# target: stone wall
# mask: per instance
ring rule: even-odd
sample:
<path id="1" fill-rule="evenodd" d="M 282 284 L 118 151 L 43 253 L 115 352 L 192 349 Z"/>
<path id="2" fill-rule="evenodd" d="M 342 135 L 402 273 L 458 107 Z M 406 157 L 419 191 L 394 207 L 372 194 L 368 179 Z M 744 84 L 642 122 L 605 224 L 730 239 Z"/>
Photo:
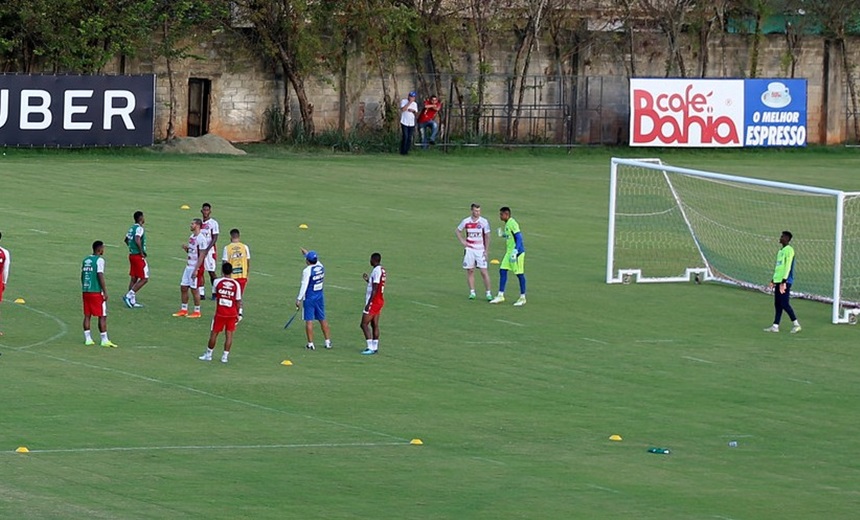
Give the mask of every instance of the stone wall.
<path id="1" fill-rule="evenodd" d="M 560 67 L 547 58 L 549 48 L 544 44 L 531 61 L 527 103 L 575 107 L 575 139 L 580 142 L 613 142 L 625 140 L 629 110 L 627 99 L 627 79 L 631 67 L 629 54 L 625 55 L 615 39 L 597 40 L 575 63 L 567 62 Z M 176 134 L 187 135 L 188 78 L 211 79 L 210 131 L 235 142 L 263 140 L 265 133 L 265 110 L 282 103 L 285 83 L 275 70 L 244 50 L 210 44 L 198 50 L 204 60 L 186 59 L 174 64 L 177 105 Z M 825 67 L 825 40 L 807 35 L 802 42 L 795 77 L 808 80 L 808 139 L 810 143 L 842 143 L 848 137 L 847 112 L 848 102 L 840 53 L 832 48 Z M 379 73 L 364 68 L 364 61 L 356 56 L 348 67 L 346 97 L 346 124 L 348 128 L 381 125 L 383 90 Z M 509 97 L 508 77 L 512 69 L 513 49 L 496 48 L 494 52 L 485 100 L 490 106 L 484 124 L 502 133 L 506 124 L 503 108 Z M 750 38 L 742 35 L 726 35 L 724 48 L 712 37 L 707 77 L 749 77 Z M 336 130 L 341 102 L 337 78 L 323 77 L 307 82 L 308 95 L 313 105 L 317 131 Z M 436 93 L 454 109 L 461 108 L 448 100 L 451 85 L 450 76 L 435 78 L 419 77 L 404 66 L 389 81 L 395 102 L 412 89 L 425 90 L 420 96 Z M 665 73 L 665 45 L 658 34 L 638 35 L 633 67 L 637 77 L 663 77 Z M 768 35 L 762 39 L 757 77 L 788 77 L 788 61 L 784 35 Z M 157 74 L 157 140 L 165 137 L 169 104 L 165 63 L 161 60 L 154 63 L 140 63 L 127 72 L 153 72 Z M 460 82 L 461 100 L 471 97 L 468 71 L 475 66 L 465 57 L 461 60 L 466 78 Z M 693 44 L 686 47 L 686 64 L 691 77 L 697 67 L 698 52 Z M 860 64 L 860 38 L 848 43 L 852 61 Z M 291 95 L 293 119 L 299 118 L 295 97 Z M 541 131 L 558 136 L 560 129 L 555 126 Z M 468 124 L 465 117 L 459 118 L 453 109 L 454 123 Z M 579 74 L 565 77 L 575 69 Z"/>

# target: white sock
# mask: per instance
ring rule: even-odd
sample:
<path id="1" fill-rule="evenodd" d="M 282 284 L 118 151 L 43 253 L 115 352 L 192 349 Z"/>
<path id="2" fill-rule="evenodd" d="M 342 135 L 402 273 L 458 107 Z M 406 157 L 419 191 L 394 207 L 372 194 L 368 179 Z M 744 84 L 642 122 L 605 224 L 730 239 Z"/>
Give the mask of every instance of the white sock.
<path id="1" fill-rule="evenodd" d="M 372 344 L 372 350 L 376 351 L 377 349 L 378 351 L 378 344 L 379 340 L 371 340 Z"/>
<path id="2" fill-rule="evenodd" d="M 229 351 L 224 351 L 222 355 L 222 358 L 228 358 L 229 354 Z"/>
<path id="3" fill-rule="evenodd" d="M 131 290 L 129 290 L 126 295 L 126 298 L 132 299 L 133 298 L 135 293 Z"/>
<path id="4" fill-rule="evenodd" d="M 373 345 L 373 340 L 368 339 L 367 341 L 366 339 L 367 349 L 372 350 L 374 350 Z"/>
<path id="5" fill-rule="evenodd" d="M 325 345 L 327 348 L 331 347 L 331 341 L 330 339 L 326 339 L 325 341 Z"/>
<path id="6" fill-rule="evenodd" d="M 183 303 L 182 305 L 181 303 L 181 310 L 187 311 L 188 307 L 188 305 L 187 303 Z"/>
<path id="7" fill-rule="evenodd" d="M 793 320 L 793 322 L 792 322 L 794 326 L 800 326 L 799 321 L 797 320 Z"/>
<path id="8" fill-rule="evenodd" d="M 486 292 L 486 296 L 492 296 L 492 294 L 490 290 L 487 290 Z"/>
<path id="9" fill-rule="evenodd" d="M 502 291 L 498 292 L 497 297 L 504 297 L 504 292 L 500 292 Z"/>
<path id="10" fill-rule="evenodd" d="M 89 330 L 85 330 L 84 333 L 85 341 L 92 341 L 91 331 Z"/>
<path id="11" fill-rule="evenodd" d="M 198 293 L 201 297 L 205 295 L 205 291 L 204 287 L 200 287 L 198 290 Z"/>
<path id="12" fill-rule="evenodd" d="M 192 312 L 199 313 L 200 311 L 200 306 L 194 306 L 194 311 Z"/>
<path id="13" fill-rule="evenodd" d="M 104 342 L 108 341 L 108 337 L 107 332 L 101 332 L 100 335 L 101 341 Z"/>
<path id="14" fill-rule="evenodd" d="M 314 344 L 313 342 L 309 342 L 307 345 L 308 347 L 312 349 L 314 348 Z"/>
<path id="15" fill-rule="evenodd" d="M 475 296 L 473 295 L 477 295 L 476 294 L 475 290 L 470 290 L 470 295 Z"/>

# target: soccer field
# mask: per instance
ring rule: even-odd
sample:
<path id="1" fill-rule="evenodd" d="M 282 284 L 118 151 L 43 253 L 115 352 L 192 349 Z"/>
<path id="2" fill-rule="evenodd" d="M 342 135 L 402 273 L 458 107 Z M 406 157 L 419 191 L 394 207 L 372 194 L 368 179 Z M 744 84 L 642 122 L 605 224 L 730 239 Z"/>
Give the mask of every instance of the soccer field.
<path id="1" fill-rule="evenodd" d="M 855 518 L 860 504 L 857 386 L 860 374 L 856 327 L 831 325 L 829 305 L 794 300 L 804 331 L 798 335 L 762 333 L 773 317 L 771 296 L 714 284 L 605 285 L 609 157 L 644 155 L 636 150 L 577 150 L 566 152 L 471 152 L 353 156 L 285 153 L 255 145 L 245 157 L 178 157 L 139 151 L 40 152 L 9 150 L 0 159 L 0 244 L 12 253 L 10 281 L 0 308 L 0 469 L 0 518 L 255 518 L 497 519 L 501 518 L 760 519 Z M 214 302 L 203 302 L 204 320 L 175 319 L 188 227 L 203 202 L 211 202 L 225 245 L 234 226 L 253 253 L 243 321 L 238 327 L 229 364 L 202 362 Z M 454 228 L 478 201 L 495 232 L 499 206 L 510 206 L 522 229 L 528 256 L 528 305 L 514 309 L 518 280 L 509 279 L 505 305 L 469 300 Z M 851 190 L 860 190 L 860 151 L 814 150 L 656 153 L 674 165 Z M 326 268 L 326 302 L 335 348 L 314 350 L 306 352 L 303 325 L 298 319 L 287 329 L 304 264 L 299 248 L 315 249 Z M 80 264 L 95 239 L 106 242 L 110 337 L 120 348 L 84 347 L 81 329 Z M 365 344 L 359 327 L 369 255 L 379 250 L 388 273 L 379 356 L 360 356 Z M 123 238 L 137 209 L 145 211 L 151 281 L 138 295 L 142 310 L 123 307 L 129 268 Z M 505 243 L 494 233 L 490 257 L 502 258 Z M 668 447 L 670 456 L 647 453 L 651 446 Z M 804 242 L 797 236 L 795 246 L 802 263 Z M 773 265 L 760 266 L 765 281 Z M 491 268 L 494 294 L 499 273 Z"/>

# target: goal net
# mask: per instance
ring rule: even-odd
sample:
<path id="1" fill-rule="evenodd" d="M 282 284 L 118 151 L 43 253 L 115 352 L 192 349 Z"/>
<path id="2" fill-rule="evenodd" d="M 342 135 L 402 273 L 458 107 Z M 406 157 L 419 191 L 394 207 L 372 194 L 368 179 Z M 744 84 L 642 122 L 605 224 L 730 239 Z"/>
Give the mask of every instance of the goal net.
<path id="1" fill-rule="evenodd" d="M 830 189 L 776 182 L 669 166 L 656 159 L 613 159 L 611 163 L 611 175 L 606 283 L 698 281 L 716 281 L 759 290 L 765 290 L 772 275 L 781 230 L 790 230 L 794 236 L 792 244 L 797 252 L 793 296 L 832 303 L 832 323 L 852 322 L 860 311 L 860 194 Z"/>

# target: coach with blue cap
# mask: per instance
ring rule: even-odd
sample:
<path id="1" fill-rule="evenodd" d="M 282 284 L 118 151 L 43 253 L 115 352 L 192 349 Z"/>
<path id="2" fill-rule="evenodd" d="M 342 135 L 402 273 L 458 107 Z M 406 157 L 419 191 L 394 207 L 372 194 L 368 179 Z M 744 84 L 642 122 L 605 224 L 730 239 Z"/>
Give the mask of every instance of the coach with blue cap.
<path id="1" fill-rule="evenodd" d="M 325 340 L 325 349 L 331 349 L 330 331 L 325 314 L 325 305 L 323 291 L 325 269 L 318 259 L 316 251 L 301 249 L 307 266 L 303 269 L 301 285 L 296 301 L 296 308 L 302 307 L 305 324 L 307 339 L 306 349 L 315 350 L 313 339 L 313 320 L 319 321 Z"/>
<path id="2" fill-rule="evenodd" d="M 416 119 L 418 112 L 418 105 L 416 101 L 417 92 L 410 91 L 407 99 L 402 99 L 400 103 L 401 115 L 400 121 L 401 125 L 402 135 L 400 150 L 400 155 L 407 155 L 410 149 L 416 124 Z"/>

